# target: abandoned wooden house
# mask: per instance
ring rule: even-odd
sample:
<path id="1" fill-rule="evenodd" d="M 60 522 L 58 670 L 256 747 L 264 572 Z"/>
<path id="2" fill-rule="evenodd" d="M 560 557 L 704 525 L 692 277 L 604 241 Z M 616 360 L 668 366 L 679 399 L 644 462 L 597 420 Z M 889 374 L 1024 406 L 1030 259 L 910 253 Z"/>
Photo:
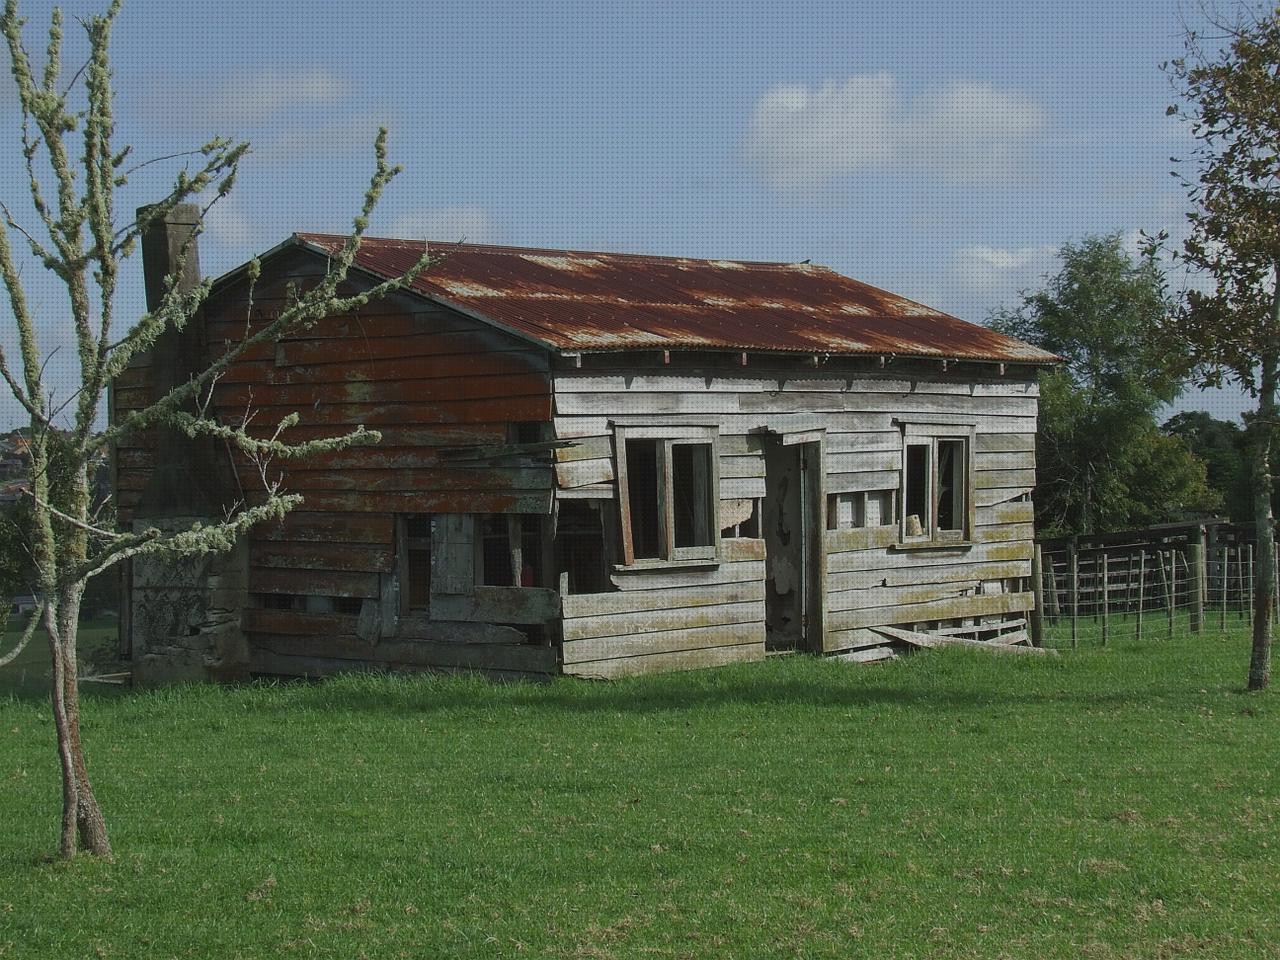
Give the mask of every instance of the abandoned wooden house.
<path id="1" fill-rule="evenodd" d="M 599 677 L 717 665 L 793 650 L 874 660 L 890 651 L 894 627 L 981 639 L 1018 639 L 1029 607 L 1038 368 L 1057 359 L 1035 348 L 814 265 L 720 261 L 440 243 L 443 260 L 401 293 L 244 355 L 212 393 L 218 415 L 237 419 L 251 403 L 264 425 L 299 412 L 293 438 L 325 436 L 362 424 L 382 432 L 381 444 L 279 465 L 285 487 L 306 499 L 284 522 L 255 530 L 234 553 L 177 564 L 139 563 L 126 573 L 123 635 L 141 679 L 323 674 L 350 668 L 475 669 L 499 675 L 570 674 Z M 276 314 L 287 285 L 322 273 L 344 238 L 298 233 L 265 255 L 251 310 L 245 268 L 219 278 L 196 324 L 162 344 L 113 385 L 114 415 L 137 408 Z M 114 471 L 120 514 L 135 525 L 180 525 L 221 513 L 254 489 L 249 464 L 216 443 L 145 435 L 115 450 Z M 347 282 L 354 288 L 400 274 L 422 254 L 423 242 L 368 239 Z M 147 237 L 144 256 L 153 293 L 189 225 L 179 213 Z"/>

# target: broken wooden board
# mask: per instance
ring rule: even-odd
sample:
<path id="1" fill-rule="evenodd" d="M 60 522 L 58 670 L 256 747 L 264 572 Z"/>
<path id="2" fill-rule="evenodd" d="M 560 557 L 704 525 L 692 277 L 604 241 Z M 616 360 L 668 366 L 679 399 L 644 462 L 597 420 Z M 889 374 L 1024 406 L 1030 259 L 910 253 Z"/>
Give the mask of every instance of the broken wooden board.
<path id="1" fill-rule="evenodd" d="M 1057 651 L 1044 648 L 969 640 L 956 637 L 937 636 L 891 627 L 870 627 L 875 632 L 887 638 L 921 648 L 957 647 L 986 650 L 987 652 L 1055 656 Z"/>

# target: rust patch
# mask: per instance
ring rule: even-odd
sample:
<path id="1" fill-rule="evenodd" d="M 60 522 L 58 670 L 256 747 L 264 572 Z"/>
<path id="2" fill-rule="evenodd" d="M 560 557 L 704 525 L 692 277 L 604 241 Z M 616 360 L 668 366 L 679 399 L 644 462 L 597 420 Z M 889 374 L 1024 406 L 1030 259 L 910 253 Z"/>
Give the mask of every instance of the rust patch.
<path id="1" fill-rule="evenodd" d="M 417 277 L 413 286 L 422 295 L 463 309 L 558 350 L 702 349 L 839 354 L 875 354 L 1045 364 L 1059 359 L 1038 348 L 813 264 L 759 263 L 430 242 L 429 249 L 444 256 L 443 262 Z M 379 277 L 392 278 L 410 267 L 422 253 L 422 242 L 367 238 L 359 250 L 356 266 Z M 346 238 L 319 234 L 296 234 L 295 243 L 330 256 L 340 249 Z"/>

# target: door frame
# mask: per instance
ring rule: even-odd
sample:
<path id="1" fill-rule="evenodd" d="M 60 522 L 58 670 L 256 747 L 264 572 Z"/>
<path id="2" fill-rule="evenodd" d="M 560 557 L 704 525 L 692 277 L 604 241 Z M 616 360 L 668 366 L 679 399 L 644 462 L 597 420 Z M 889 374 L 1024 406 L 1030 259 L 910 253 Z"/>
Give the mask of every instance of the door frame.
<path id="1" fill-rule="evenodd" d="M 799 582 L 800 594 L 801 631 L 795 649 L 820 653 L 826 649 L 826 615 L 827 553 L 825 547 L 825 533 L 827 520 L 825 428 L 800 431 L 765 430 L 765 442 L 778 448 L 773 455 L 777 457 L 793 448 L 800 485 L 799 497 L 801 516 L 798 551 L 801 566 Z M 766 499 L 770 491 L 768 472 L 769 456 L 766 452 Z M 766 554 L 766 576 L 769 568 Z"/>

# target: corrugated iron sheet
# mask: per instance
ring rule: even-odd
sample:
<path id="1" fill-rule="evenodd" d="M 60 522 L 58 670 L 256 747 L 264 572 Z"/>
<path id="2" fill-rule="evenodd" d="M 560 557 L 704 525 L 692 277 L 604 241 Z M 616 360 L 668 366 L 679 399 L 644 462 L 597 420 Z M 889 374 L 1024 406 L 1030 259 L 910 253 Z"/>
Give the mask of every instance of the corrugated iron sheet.
<path id="1" fill-rule="evenodd" d="M 818 265 L 725 261 L 432 242 L 429 251 L 444 260 L 416 278 L 413 289 L 562 351 L 617 351 L 639 349 L 710 349 L 838 354 L 877 354 L 1052 364 L 1057 357 L 1030 345 L 855 280 Z M 422 255 L 423 241 L 366 238 L 359 251 L 355 265 L 376 276 L 387 279 L 403 273 Z M 337 253 L 346 237 L 299 232 L 294 241 L 325 254 Z"/>

